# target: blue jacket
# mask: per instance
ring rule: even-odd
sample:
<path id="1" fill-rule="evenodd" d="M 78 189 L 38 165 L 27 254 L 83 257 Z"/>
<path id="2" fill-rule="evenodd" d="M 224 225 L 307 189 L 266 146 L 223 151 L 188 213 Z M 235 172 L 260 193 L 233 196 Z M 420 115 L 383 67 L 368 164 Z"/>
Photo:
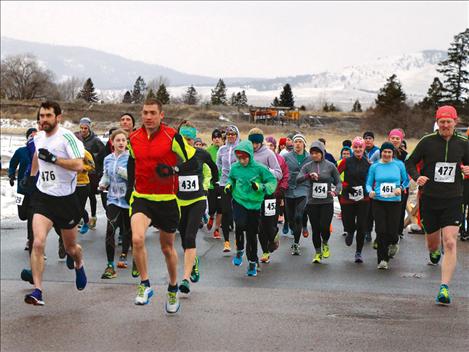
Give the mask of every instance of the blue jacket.
<path id="1" fill-rule="evenodd" d="M 367 194 L 373 190 L 376 194 L 374 199 L 382 201 L 398 202 L 401 200 L 401 196 L 392 195 L 392 189 L 400 188 L 402 190 L 408 187 L 409 179 L 403 162 L 399 160 L 393 159 L 390 163 L 384 163 L 379 161 L 371 165 L 368 172 L 366 187 Z M 383 196 L 386 191 L 388 194 Z"/>
<path id="2" fill-rule="evenodd" d="M 128 187 L 127 178 L 127 165 L 129 157 L 129 152 L 126 151 L 117 157 L 115 153 L 110 154 L 104 158 L 103 171 L 103 175 L 99 183 L 99 186 L 109 187 L 108 188 L 107 204 L 113 204 L 121 208 L 129 209 L 129 205 L 124 198 Z"/>
<path id="3" fill-rule="evenodd" d="M 16 176 L 17 181 L 17 192 L 21 194 L 26 194 L 25 190 L 20 185 L 21 181 L 24 177 L 27 170 L 30 169 L 32 160 L 29 153 L 27 146 L 24 146 L 17 149 L 14 154 L 9 163 L 8 175 L 9 179 L 12 176 Z M 16 175 L 17 168 L 19 173 Z"/>

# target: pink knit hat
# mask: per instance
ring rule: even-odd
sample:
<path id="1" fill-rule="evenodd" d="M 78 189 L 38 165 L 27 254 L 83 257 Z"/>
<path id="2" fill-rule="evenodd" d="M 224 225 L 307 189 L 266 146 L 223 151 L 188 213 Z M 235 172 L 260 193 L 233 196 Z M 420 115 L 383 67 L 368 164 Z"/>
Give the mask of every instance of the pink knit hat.
<path id="1" fill-rule="evenodd" d="M 400 129 L 394 129 L 390 131 L 388 135 L 389 138 L 393 136 L 401 137 L 400 138 L 402 141 L 404 138 L 404 134 L 402 130 Z"/>
<path id="2" fill-rule="evenodd" d="M 358 136 L 354 138 L 352 142 L 352 146 L 363 146 L 363 147 L 365 146 L 365 142 L 363 138 Z"/>

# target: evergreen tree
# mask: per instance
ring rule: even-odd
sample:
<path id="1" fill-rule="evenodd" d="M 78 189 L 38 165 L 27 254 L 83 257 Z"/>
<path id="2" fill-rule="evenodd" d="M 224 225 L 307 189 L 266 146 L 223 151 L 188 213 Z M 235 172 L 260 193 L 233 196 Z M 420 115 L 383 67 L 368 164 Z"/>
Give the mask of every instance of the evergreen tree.
<path id="1" fill-rule="evenodd" d="M 427 92 L 427 96 L 419 103 L 417 105 L 421 108 L 425 110 L 435 110 L 442 104 L 444 97 L 444 88 L 442 83 L 438 77 L 435 77 Z"/>
<path id="2" fill-rule="evenodd" d="M 151 99 L 151 98 L 155 99 L 156 97 L 156 96 L 152 88 L 150 88 L 146 97 L 146 99 Z"/>
<path id="3" fill-rule="evenodd" d="M 246 107 L 247 105 L 247 99 L 244 89 L 243 91 L 235 93 L 232 93 L 232 95 L 230 101 L 232 106 L 235 106 L 239 108 L 242 107 Z"/>
<path id="4" fill-rule="evenodd" d="M 168 104 L 170 101 L 170 96 L 168 92 L 164 83 L 161 83 L 156 94 L 156 98 L 163 104 Z"/>
<path id="5" fill-rule="evenodd" d="M 132 91 L 132 101 L 133 103 L 138 104 L 143 103 L 144 97 L 145 99 L 146 84 L 144 80 L 140 75 L 136 80 Z"/>
<path id="6" fill-rule="evenodd" d="M 183 102 L 188 105 L 196 105 L 199 101 L 198 93 L 197 92 L 193 85 L 191 85 L 187 90 L 184 96 L 183 97 Z"/>
<path id="7" fill-rule="evenodd" d="M 131 91 L 126 91 L 126 93 L 124 95 L 122 103 L 124 103 L 128 104 L 132 103 L 132 96 L 130 92 Z"/>
<path id="8" fill-rule="evenodd" d="M 97 102 L 98 100 L 97 94 L 96 94 L 93 82 L 92 82 L 91 78 L 88 78 L 85 82 L 82 89 L 78 92 L 77 99 L 82 99 L 89 103 Z"/>
<path id="9" fill-rule="evenodd" d="M 280 100 L 279 102 L 281 107 L 294 107 L 294 99 L 292 91 L 290 84 L 287 83 L 283 88 L 283 90 L 280 95 Z"/>
<path id="10" fill-rule="evenodd" d="M 329 109 L 329 105 L 326 101 L 322 109 L 323 112 L 327 112 L 331 111 Z"/>
<path id="11" fill-rule="evenodd" d="M 444 82 L 444 98 L 445 102 L 454 105 L 457 109 L 462 107 L 465 99 L 467 98 L 469 91 L 469 27 L 465 31 L 460 33 L 454 37 L 454 41 L 450 44 L 450 48 L 448 50 L 448 58 L 438 64 L 441 67 L 436 70 L 445 77 Z"/>
<path id="12" fill-rule="evenodd" d="M 214 105 L 227 105 L 226 90 L 226 86 L 223 80 L 219 79 L 215 88 L 211 90 L 211 104 Z"/>
<path id="13" fill-rule="evenodd" d="M 278 98 L 276 96 L 271 104 L 273 107 L 277 107 L 280 106 L 280 103 Z"/>
<path id="14" fill-rule="evenodd" d="M 397 80 L 397 76 L 394 74 L 388 78 L 386 83 L 383 88 L 380 89 L 375 103 L 378 111 L 385 114 L 390 114 L 398 112 L 405 104 L 406 96 L 399 81 Z"/>
<path id="15" fill-rule="evenodd" d="M 352 112 L 362 112 L 362 108 L 360 103 L 358 99 L 354 102 L 352 109 Z"/>

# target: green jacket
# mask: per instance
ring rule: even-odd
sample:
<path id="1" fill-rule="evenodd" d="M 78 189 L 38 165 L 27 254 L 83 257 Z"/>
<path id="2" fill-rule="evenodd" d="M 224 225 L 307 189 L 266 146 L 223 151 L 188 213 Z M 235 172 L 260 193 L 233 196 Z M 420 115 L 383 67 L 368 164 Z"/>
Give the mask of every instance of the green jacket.
<path id="1" fill-rule="evenodd" d="M 219 147 L 213 144 L 206 149 L 206 150 L 210 155 L 214 163 L 216 163 L 217 159 L 217 152 L 218 154 Z M 214 189 L 214 186 L 210 182 L 208 189 Z M 220 171 L 219 173 L 219 178 L 220 176 Z"/>
<path id="2" fill-rule="evenodd" d="M 235 201 L 247 209 L 254 210 L 260 210 L 265 196 L 273 194 L 277 186 L 277 180 L 267 167 L 255 161 L 253 147 L 251 142 L 247 140 L 239 143 L 235 150 L 236 152 L 238 150 L 246 152 L 250 155 L 250 160 L 247 166 L 242 166 L 239 161 L 233 164 L 230 171 L 226 188 L 231 187 L 232 196 Z M 251 182 L 255 182 L 258 186 L 258 190 L 256 192 L 252 187 Z"/>

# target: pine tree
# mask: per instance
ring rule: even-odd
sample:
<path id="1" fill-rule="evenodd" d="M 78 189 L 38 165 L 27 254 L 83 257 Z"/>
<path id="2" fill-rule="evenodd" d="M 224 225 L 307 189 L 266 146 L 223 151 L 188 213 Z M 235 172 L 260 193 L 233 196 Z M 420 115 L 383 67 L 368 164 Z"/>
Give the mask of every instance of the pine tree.
<path id="1" fill-rule="evenodd" d="M 82 89 L 78 92 L 77 99 L 82 99 L 86 101 L 91 103 L 93 102 L 97 102 L 98 100 L 97 94 L 96 94 L 93 82 L 92 82 L 91 78 L 88 78 L 85 82 Z"/>
<path id="2" fill-rule="evenodd" d="M 358 99 L 354 102 L 352 109 L 352 112 L 362 112 L 362 108 L 360 103 Z"/>
<path id="3" fill-rule="evenodd" d="M 191 85 L 187 90 L 184 96 L 183 97 L 183 102 L 188 105 L 196 105 L 199 101 L 198 93 L 197 92 L 193 85 Z"/>
<path id="4" fill-rule="evenodd" d="M 271 104 L 273 107 L 277 107 L 280 106 L 280 103 L 278 98 L 276 96 Z"/>
<path id="5" fill-rule="evenodd" d="M 326 101 L 322 109 L 323 112 L 327 112 L 331 111 L 329 109 L 329 105 Z"/>
<path id="6" fill-rule="evenodd" d="M 144 97 L 145 99 L 146 84 L 144 80 L 140 75 L 136 80 L 132 91 L 132 101 L 133 103 L 138 104 L 143 103 Z"/>
<path id="7" fill-rule="evenodd" d="M 238 99 L 237 94 L 233 92 L 231 96 L 230 103 L 233 106 L 237 106 L 238 104 Z"/>
<path id="8" fill-rule="evenodd" d="M 132 103 L 132 96 L 130 92 L 131 91 L 126 91 L 126 93 L 124 95 L 122 103 L 128 104 Z"/>
<path id="9" fill-rule="evenodd" d="M 154 93 L 153 89 L 150 88 L 146 97 L 146 99 L 151 99 L 151 98 L 155 99 L 156 97 L 155 93 Z"/>
<path id="10" fill-rule="evenodd" d="M 417 105 L 421 108 L 425 110 L 436 110 L 442 103 L 444 99 L 444 88 L 442 83 L 438 77 L 435 77 L 427 92 L 427 96 L 419 103 Z"/>
<path id="11" fill-rule="evenodd" d="M 168 92 L 164 83 L 161 83 L 156 94 L 156 98 L 163 104 L 168 104 L 170 101 L 170 96 Z"/>
<path id="12" fill-rule="evenodd" d="M 388 78 L 384 87 L 380 89 L 375 103 L 378 111 L 385 114 L 390 114 L 398 112 L 405 104 L 406 96 L 399 81 L 397 80 L 397 76 L 394 74 Z"/>
<path id="13" fill-rule="evenodd" d="M 235 93 L 232 93 L 232 95 L 230 101 L 232 106 L 235 106 L 239 108 L 248 106 L 247 105 L 247 99 L 245 91 L 243 89 L 243 91 Z"/>
<path id="14" fill-rule="evenodd" d="M 454 105 L 457 109 L 462 107 L 465 99 L 468 97 L 469 89 L 469 27 L 465 31 L 456 35 L 448 50 L 448 58 L 438 64 L 441 67 L 436 70 L 445 77 L 444 82 L 444 98 L 445 102 Z"/>
<path id="15" fill-rule="evenodd" d="M 240 94 L 239 100 L 239 104 L 241 107 L 245 107 L 248 106 L 248 100 L 246 95 L 245 90 L 242 90 Z"/>
<path id="16" fill-rule="evenodd" d="M 223 80 L 219 79 L 215 88 L 211 90 L 211 104 L 214 105 L 227 105 L 226 90 L 226 86 Z"/>
<path id="17" fill-rule="evenodd" d="M 294 99 L 292 91 L 290 84 L 287 83 L 283 88 L 283 90 L 280 95 L 280 100 L 279 102 L 281 107 L 294 107 Z"/>

